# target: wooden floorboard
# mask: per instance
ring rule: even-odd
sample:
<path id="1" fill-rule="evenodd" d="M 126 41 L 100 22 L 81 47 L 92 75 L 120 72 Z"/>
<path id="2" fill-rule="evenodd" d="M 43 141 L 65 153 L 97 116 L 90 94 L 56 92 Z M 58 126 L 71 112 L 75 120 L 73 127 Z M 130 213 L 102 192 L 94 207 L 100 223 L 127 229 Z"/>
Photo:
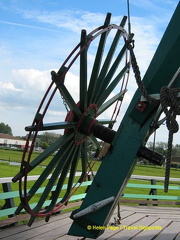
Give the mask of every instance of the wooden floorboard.
<path id="1" fill-rule="evenodd" d="M 176 236 L 175 240 L 180 240 L 180 233 Z"/>
<path id="2" fill-rule="evenodd" d="M 154 223 L 157 219 L 156 217 L 152 216 L 149 217 L 146 217 L 142 218 L 134 223 L 130 225 L 126 224 L 125 225 L 125 226 L 121 232 L 113 234 L 115 235 L 110 238 L 111 239 L 119 239 L 126 240 L 132 238 L 132 237 L 137 235 L 138 233 L 142 231 L 141 228 L 141 226 L 149 226 L 149 225 Z"/>
<path id="3" fill-rule="evenodd" d="M 152 239 L 152 234 L 155 238 L 156 237 L 161 233 L 162 229 L 166 228 L 170 223 L 172 221 L 165 219 L 157 219 L 157 221 L 150 225 L 148 226 L 153 228 L 148 228 L 152 230 L 150 230 L 146 229 L 148 230 L 140 231 L 135 237 L 134 235 L 133 240 L 137 240 L 141 239 L 150 240 Z"/>
<path id="4" fill-rule="evenodd" d="M 159 207 L 151 206 L 153 207 L 145 206 L 131 206 L 121 205 L 121 224 L 117 226 L 113 225 L 116 222 L 113 220 L 117 218 L 117 208 L 111 218 L 108 226 L 104 233 L 97 240 L 113 239 L 132 240 L 175 240 L 180 240 L 180 208 Z M 53 215 L 48 223 L 43 220 L 35 221 L 31 228 L 25 225 L 17 226 L 6 229 L 0 231 L 0 239 L 7 240 L 73 240 L 82 239 L 82 237 L 69 236 L 67 233 L 73 221 L 69 217 L 70 213 L 65 213 L 54 216 Z M 86 238 L 86 240 L 91 240 L 87 238 Z"/>
<path id="5" fill-rule="evenodd" d="M 160 234 L 156 239 L 157 240 L 174 240 L 176 236 L 180 233 L 180 223 L 178 222 L 171 222 L 171 224 L 169 225 L 164 229 L 163 230 Z"/>

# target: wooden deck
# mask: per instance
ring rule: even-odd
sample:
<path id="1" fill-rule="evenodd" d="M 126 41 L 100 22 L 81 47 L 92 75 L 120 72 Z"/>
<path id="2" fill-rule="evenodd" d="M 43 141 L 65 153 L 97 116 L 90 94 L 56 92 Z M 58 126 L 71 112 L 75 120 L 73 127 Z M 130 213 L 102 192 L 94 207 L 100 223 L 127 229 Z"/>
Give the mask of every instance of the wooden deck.
<path id="1" fill-rule="evenodd" d="M 139 206 L 127 206 L 123 205 L 125 206 L 121 206 L 121 225 L 115 226 L 111 225 L 114 221 L 114 217 L 117 217 L 117 210 L 112 217 L 108 227 L 103 234 L 97 240 L 112 239 L 119 239 L 126 240 L 130 239 L 135 240 L 153 240 L 180 240 L 180 208 L 169 208 L 159 207 L 151 206 L 153 207 Z M 83 239 L 78 237 L 68 236 L 67 233 L 72 221 L 69 217 L 70 213 L 64 213 L 57 216 L 53 216 L 47 224 L 44 220 L 41 220 L 34 222 L 33 226 L 29 228 L 28 226 L 24 225 L 12 227 L 1 231 L 0 234 L 0 239 L 7 240 L 27 240 L 25 239 L 34 240 L 72 240 Z M 147 228 L 144 231 L 143 228 Z"/>

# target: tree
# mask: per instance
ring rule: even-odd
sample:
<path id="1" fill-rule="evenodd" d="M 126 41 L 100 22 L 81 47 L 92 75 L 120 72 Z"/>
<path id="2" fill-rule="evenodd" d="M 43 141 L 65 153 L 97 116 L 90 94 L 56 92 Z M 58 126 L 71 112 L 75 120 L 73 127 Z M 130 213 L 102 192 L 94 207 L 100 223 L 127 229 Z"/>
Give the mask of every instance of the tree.
<path id="1" fill-rule="evenodd" d="M 157 152 L 163 155 L 166 155 L 167 149 L 167 143 L 163 142 L 156 142 L 154 147 L 154 143 L 152 142 L 148 142 L 147 145 L 148 148 L 155 151 L 156 152 Z"/>
<path id="2" fill-rule="evenodd" d="M 41 142 L 41 148 L 45 150 L 46 149 L 50 146 L 49 145 L 47 142 Z"/>
<path id="3" fill-rule="evenodd" d="M 51 144 L 57 140 L 61 135 L 56 133 L 50 132 L 44 132 L 41 136 L 41 140 L 48 143 L 49 144 Z"/>
<path id="4" fill-rule="evenodd" d="M 53 143 L 58 139 L 62 136 L 61 135 L 56 133 L 49 132 L 45 132 L 41 135 L 38 135 L 39 143 L 40 143 L 40 147 L 43 149 L 45 149 Z"/>
<path id="5" fill-rule="evenodd" d="M 173 146 L 172 152 L 173 154 L 171 155 L 176 156 L 180 156 L 180 144 L 175 144 L 177 145 Z"/>
<path id="6" fill-rule="evenodd" d="M 0 133 L 9 134 L 10 135 L 14 135 L 12 133 L 12 129 L 11 128 L 8 124 L 4 124 L 2 121 L 0 124 Z"/>

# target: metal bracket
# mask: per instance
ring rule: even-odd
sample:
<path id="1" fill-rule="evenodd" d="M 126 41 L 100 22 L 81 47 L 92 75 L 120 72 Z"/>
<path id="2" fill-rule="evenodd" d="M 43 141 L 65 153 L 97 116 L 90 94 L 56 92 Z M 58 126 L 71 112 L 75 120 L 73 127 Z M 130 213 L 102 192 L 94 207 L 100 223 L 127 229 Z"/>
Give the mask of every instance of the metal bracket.
<path id="1" fill-rule="evenodd" d="M 180 67 L 179 67 L 169 83 L 168 86 L 169 88 L 177 79 L 177 82 L 180 78 Z M 155 93 L 153 94 L 149 94 L 150 97 L 157 100 L 160 100 L 160 94 L 159 93 Z M 146 102 L 147 101 L 145 97 L 143 96 L 142 95 L 140 101 L 142 102 Z M 179 98 L 180 96 L 180 92 L 177 97 Z"/>
<path id="2" fill-rule="evenodd" d="M 156 93 L 157 94 L 149 94 L 150 97 L 157 100 L 160 100 L 160 94 Z M 141 102 L 143 102 L 147 101 L 145 97 L 143 95 L 141 98 Z M 180 93 L 178 93 L 177 97 L 180 98 Z"/>
<path id="3" fill-rule="evenodd" d="M 139 101 L 136 106 L 135 108 L 141 112 L 144 112 L 145 108 L 146 108 L 147 104 L 142 101 Z"/>
<path id="4" fill-rule="evenodd" d="M 113 196 L 111 197 L 110 197 L 101 201 L 95 203 L 86 208 L 79 212 L 73 215 L 74 220 L 76 218 L 77 218 L 81 217 L 90 213 L 95 212 L 99 210 L 105 206 L 113 201 L 114 201 L 115 197 Z"/>

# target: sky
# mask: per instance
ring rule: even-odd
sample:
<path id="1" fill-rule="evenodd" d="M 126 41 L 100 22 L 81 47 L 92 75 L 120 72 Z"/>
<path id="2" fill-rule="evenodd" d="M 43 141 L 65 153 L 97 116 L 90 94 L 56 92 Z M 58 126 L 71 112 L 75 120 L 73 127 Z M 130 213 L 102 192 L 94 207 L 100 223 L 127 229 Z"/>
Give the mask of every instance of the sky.
<path id="1" fill-rule="evenodd" d="M 98 1 L 46 0 L 0 0 L 0 101 L 0 121 L 11 126 L 14 136 L 23 136 L 28 132 L 25 132 L 24 127 L 32 123 L 35 113 L 44 94 L 51 81 L 50 71 L 58 69 L 72 50 L 79 42 L 81 29 L 85 29 L 89 32 L 103 24 L 107 12 L 111 12 L 112 16 L 111 22 L 118 25 L 123 16 L 127 14 L 127 2 L 124 0 Z M 172 15 L 179 1 L 175 0 L 130 0 L 131 29 L 135 36 L 135 52 L 142 76 L 144 75 Z M 54 97 L 54 106 L 49 113 L 48 121 L 64 121 L 67 112 L 59 95 Z M 75 68 L 68 72 L 67 81 L 73 97 L 77 95 L 77 90 L 78 72 Z M 133 94 L 137 87 L 134 83 L 133 74 L 130 74 L 130 89 L 125 100 L 127 107 Z M 167 136 L 164 126 L 158 137 L 158 141 L 167 141 Z M 178 133 L 174 138 L 176 143 L 178 143 Z M 110 116 L 110 112 L 107 112 L 106 118 Z M 120 116 L 118 126 L 123 116 Z M 122 114 L 126 111 L 124 107 Z"/>

